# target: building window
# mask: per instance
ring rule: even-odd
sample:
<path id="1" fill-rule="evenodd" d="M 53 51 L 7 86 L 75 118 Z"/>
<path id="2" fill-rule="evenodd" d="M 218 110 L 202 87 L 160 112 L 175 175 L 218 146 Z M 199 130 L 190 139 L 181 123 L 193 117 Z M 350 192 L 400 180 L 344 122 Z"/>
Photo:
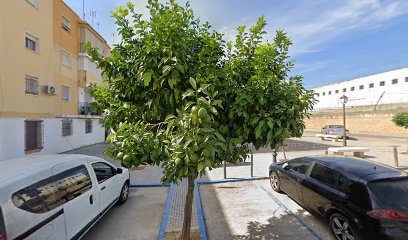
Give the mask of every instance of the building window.
<path id="1" fill-rule="evenodd" d="M 364 88 L 364 85 L 360 85 L 359 88 L 361 90 L 365 89 Z"/>
<path id="2" fill-rule="evenodd" d="M 326 93 L 324 92 L 322 94 L 324 97 Z"/>
<path id="3" fill-rule="evenodd" d="M 355 87 L 351 87 L 350 90 L 353 91 L 355 90 Z"/>
<path id="4" fill-rule="evenodd" d="M 338 92 L 339 94 L 339 90 L 335 90 L 336 95 Z"/>
<path id="5" fill-rule="evenodd" d="M 346 92 L 348 90 L 345 88 L 343 88 L 343 92 Z"/>
<path id="6" fill-rule="evenodd" d="M 63 16 L 62 15 L 62 20 L 61 27 L 68 32 L 72 31 L 71 30 L 71 23 L 69 19 Z"/>
<path id="7" fill-rule="evenodd" d="M 71 65 L 71 55 L 68 53 L 64 51 L 61 51 L 61 61 L 62 65 L 67 66 L 65 67 L 70 67 Z"/>
<path id="8" fill-rule="evenodd" d="M 315 94 L 318 98 L 320 95 L 319 93 L 315 93 Z"/>
<path id="9" fill-rule="evenodd" d="M 85 122 L 85 133 L 92 133 L 93 127 L 93 123 L 92 119 L 87 119 Z"/>
<path id="10" fill-rule="evenodd" d="M 29 3 L 36 8 L 38 8 L 39 2 L 38 4 L 38 0 L 27 0 L 25 1 Z"/>
<path id="11" fill-rule="evenodd" d="M 385 86 L 385 81 L 382 81 L 378 84 L 381 86 Z"/>
<path id="12" fill-rule="evenodd" d="M 30 33 L 26 33 L 25 40 L 25 45 L 26 49 L 32 50 L 33 51 L 37 53 L 39 52 L 39 39 L 31 34 Z"/>
<path id="13" fill-rule="evenodd" d="M 405 77 L 405 82 L 408 82 L 408 77 Z"/>
<path id="14" fill-rule="evenodd" d="M 26 75 L 25 80 L 25 93 L 36 95 L 40 94 L 39 93 L 38 78 L 37 78 L 30 76 Z"/>
<path id="15" fill-rule="evenodd" d="M 62 121 L 62 136 L 71 136 L 73 133 L 73 126 L 72 119 L 65 119 L 63 120 Z"/>
<path id="16" fill-rule="evenodd" d="M 69 101 L 70 97 L 70 88 L 66 86 L 62 86 L 62 99 L 66 101 Z"/>
<path id="17" fill-rule="evenodd" d="M 329 90 L 328 95 L 331 95 L 331 91 L 330 92 Z"/>
<path id="18" fill-rule="evenodd" d="M 25 151 L 29 151 L 42 149 L 43 147 L 43 121 L 41 120 L 35 120 L 37 121 L 32 120 L 28 120 L 26 121 L 25 122 Z"/>
<path id="19" fill-rule="evenodd" d="M 374 87 L 374 83 L 370 83 L 369 86 L 369 88 L 373 88 Z"/>
<path id="20" fill-rule="evenodd" d="M 393 79 L 392 82 L 392 84 L 397 84 L 398 83 L 398 79 Z"/>

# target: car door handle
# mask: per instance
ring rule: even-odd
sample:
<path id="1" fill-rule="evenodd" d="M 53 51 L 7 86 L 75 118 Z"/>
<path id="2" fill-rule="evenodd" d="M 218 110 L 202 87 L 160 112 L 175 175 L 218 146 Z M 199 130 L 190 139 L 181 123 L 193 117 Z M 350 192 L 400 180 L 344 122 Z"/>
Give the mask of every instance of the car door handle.
<path id="1" fill-rule="evenodd" d="M 107 187 L 105 186 L 104 186 L 100 189 L 103 190 Z"/>
<path id="2" fill-rule="evenodd" d="M 92 205 L 93 203 L 93 195 L 91 195 L 89 199 L 90 204 Z"/>

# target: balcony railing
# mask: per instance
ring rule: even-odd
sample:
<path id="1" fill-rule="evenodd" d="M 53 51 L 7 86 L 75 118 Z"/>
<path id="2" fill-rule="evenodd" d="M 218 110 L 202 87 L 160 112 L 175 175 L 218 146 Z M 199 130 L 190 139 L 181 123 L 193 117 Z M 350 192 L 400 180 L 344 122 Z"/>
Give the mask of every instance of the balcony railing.
<path id="1" fill-rule="evenodd" d="M 85 54 L 87 53 L 87 51 L 85 47 L 85 44 L 87 43 L 80 43 L 80 48 L 79 52 Z M 105 53 L 103 50 L 99 49 L 98 50 L 99 57 L 102 57 L 100 58 L 104 57 L 104 53 Z"/>
<path id="2" fill-rule="evenodd" d="M 97 110 L 93 107 L 92 107 L 91 103 L 87 102 L 79 102 L 78 113 L 80 115 L 98 115 Z"/>
<path id="3" fill-rule="evenodd" d="M 81 53 L 85 53 L 85 55 L 87 51 L 86 51 L 85 47 L 85 43 L 80 43 L 80 48 L 79 52 Z"/>

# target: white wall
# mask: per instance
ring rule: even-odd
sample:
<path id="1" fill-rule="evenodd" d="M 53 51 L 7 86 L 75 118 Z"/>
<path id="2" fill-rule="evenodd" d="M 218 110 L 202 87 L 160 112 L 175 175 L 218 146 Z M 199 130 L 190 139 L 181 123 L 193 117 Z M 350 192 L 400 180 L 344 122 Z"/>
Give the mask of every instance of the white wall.
<path id="1" fill-rule="evenodd" d="M 73 132 L 72 136 L 62 136 L 62 118 L 53 118 L 51 119 L 42 119 L 44 122 L 44 147 L 41 152 L 33 154 L 59 153 L 104 141 L 104 135 L 105 137 L 104 128 L 99 123 L 99 119 L 93 119 L 93 126 L 92 133 L 85 133 L 85 119 L 73 119 Z M 25 118 L 0 118 L 0 161 L 25 156 L 24 149 L 25 139 L 24 124 Z"/>
<path id="2" fill-rule="evenodd" d="M 24 138 L 25 133 L 24 130 L 24 119 L 18 118 L 0 118 L 0 161 L 21 156 L 24 155 L 24 143 L 25 145 Z"/>
<path id="3" fill-rule="evenodd" d="M 372 105 L 375 105 L 380 98 L 379 105 L 383 104 L 398 103 L 408 103 L 408 68 L 403 68 L 369 76 L 324 86 L 313 89 L 313 90 L 320 95 L 316 97 L 319 101 L 314 107 L 315 110 L 340 108 L 343 105 L 339 99 L 342 95 L 345 95 L 350 99 L 346 105 L 348 107 Z M 398 84 L 392 84 L 392 79 L 398 79 Z M 385 86 L 380 86 L 381 81 L 385 81 Z M 373 88 L 368 88 L 371 83 L 375 84 Z M 360 85 L 364 85 L 364 90 L 359 89 Z M 354 91 L 350 91 L 352 87 L 355 87 Z M 342 92 L 344 88 L 346 88 L 346 92 Z M 339 93 L 335 92 L 339 89 Z M 331 95 L 329 95 L 329 91 L 331 91 Z"/>

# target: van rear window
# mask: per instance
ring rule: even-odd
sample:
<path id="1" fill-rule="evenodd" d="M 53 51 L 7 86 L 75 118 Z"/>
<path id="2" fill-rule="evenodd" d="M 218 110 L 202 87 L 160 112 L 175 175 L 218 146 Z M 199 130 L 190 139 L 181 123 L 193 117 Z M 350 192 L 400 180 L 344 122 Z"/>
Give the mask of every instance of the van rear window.
<path id="1" fill-rule="evenodd" d="M 16 192 L 12 195 L 12 201 L 15 206 L 23 210 L 34 213 L 44 213 L 50 211 L 79 196 L 90 189 L 93 186 L 88 172 L 85 166 L 81 165 L 40 181 L 24 188 Z"/>
<path id="2" fill-rule="evenodd" d="M 0 240 L 5 240 L 7 239 L 6 236 L 5 222 L 4 219 L 1 207 L 0 208 Z"/>

